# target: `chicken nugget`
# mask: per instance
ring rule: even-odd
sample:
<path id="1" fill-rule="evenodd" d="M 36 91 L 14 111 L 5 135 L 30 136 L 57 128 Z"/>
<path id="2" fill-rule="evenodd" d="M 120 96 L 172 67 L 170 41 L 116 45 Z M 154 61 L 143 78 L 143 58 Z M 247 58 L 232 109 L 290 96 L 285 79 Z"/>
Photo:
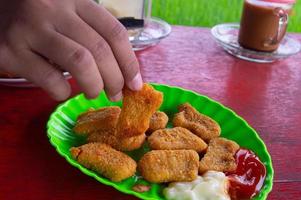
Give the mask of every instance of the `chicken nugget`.
<path id="1" fill-rule="evenodd" d="M 192 133 L 188 130 L 184 128 L 180 127 L 174 127 L 176 128 L 158 130 L 152 133 L 148 138 L 148 142 L 150 146 L 152 149 L 161 150 L 168 150 L 185 149 L 189 149 L 194 150 L 198 152 L 202 152 L 203 151 L 207 148 L 207 144 L 200 138 Z"/>
<path id="2" fill-rule="evenodd" d="M 164 129 L 166 126 L 168 122 L 168 117 L 165 113 L 160 111 L 157 111 L 151 116 L 150 121 L 149 127 L 147 132 L 151 133 L 155 131 L 160 129 Z"/>
<path id="3" fill-rule="evenodd" d="M 157 91 L 150 85 L 144 84 L 142 89 L 139 91 L 132 91 L 126 88 L 123 92 L 124 96 L 122 109 L 117 123 L 117 133 L 118 137 L 129 137 L 144 134 L 149 127 L 150 119 L 153 114 L 160 106 L 163 100 L 163 94 Z"/>
<path id="4" fill-rule="evenodd" d="M 94 142 L 104 143 L 109 145 L 115 149 L 121 151 L 131 151 L 137 149 L 139 149 L 141 147 L 145 140 L 146 136 L 147 135 L 143 134 L 136 136 L 125 138 L 118 138 L 115 134 L 115 129 L 110 129 L 112 130 L 104 131 L 98 131 L 94 132 L 89 135 L 88 134 L 87 140 L 89 143 Z"/>
<path id="5" fill-rule="evenodd" d="M 225 172 L 233 171 L 235 170 L 237 166 L 236 161 L 234 157 L 235 154 L 239 148 L 239 145 L 233 141 L 223 138 L 213 138 L 209 143 L 207 151 L 203 158 L 201 159 L 199 169 L 199 173 L 203 173 L 210 170 Z"/>
<path id="6" fill-rule="evenodd" d="M 213 150 L 217 153 L 229 153 L 233 155 L 235 154 L 240 147 L 239 146 L 236 142 L 225 138 L 220 137 L 218 138 L 211 139 L 208 147 L 208 151 L 213 151 Z"/>
<path id="7" fill-rule="evenodd" d="M 183 127 L 188 129 L 192 132 L 200 137 L 207 142 L 211 139 L 219 136 L 221 131 L 220 127 L 217 122 L 216 122 L 212 119 L 211 118 L 200 113 L 193 107 L 188 103 L 186 103 L 179 106 L 179 110 L 180 112 L 176 114 L 175 115 L 173 119 L 173 124 L 176 128 L 176 126 Z"/>
<path id="8" fill-rule="evenodd" d="M 154 183 L 175 182 L 188 181 L 192 181 L 196 179 L 198 174 L 199 160 L 199 156 L 196 151 L 192 150 L 152 150 L 143 156 L 138 163 L 138 169 L 144 179 L 150 182 Z"/>
<path id="9" fill-rule="evenodd" d="M 77 147 L 72 147 L 70 150 L 72 157 L 85 167 L 94 171 L 113 181 L 118 182 L 130 177 L 135 174 L 137 165 L 135 161 L 127 155 L 121 152 L 114 149 L 108 145 L 100 143 L 90 143 Z"/>
<path id="10" fill-rule="evenodd" d="M 77 121 L 73 129 L 74 132 L 79 135 L 87 135 L 93 132 L 100 130 L 109 130 L 115 127 L 121 110 L 119 107 L 115 106 L 110 106 L 112 107 L 106 107 L 98 109 L 97 110 L 91 109 L 86 112 L 82 113 L 77 119 Z"/>

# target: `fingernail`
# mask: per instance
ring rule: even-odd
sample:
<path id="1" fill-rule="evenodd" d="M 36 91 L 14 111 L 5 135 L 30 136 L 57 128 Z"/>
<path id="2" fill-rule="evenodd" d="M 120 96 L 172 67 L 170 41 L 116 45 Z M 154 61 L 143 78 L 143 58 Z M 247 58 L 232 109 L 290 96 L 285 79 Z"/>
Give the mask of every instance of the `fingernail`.
<path id="1" fill-rule="evenodd" d="M 142 78 L 140 73 L 137 73 L 135 77 L 130 81 L 129 80 L 128 87 L 132 90 L 137 91 L 141 89 L 143 85 L 143 83 Z"/>
<path id="2" fill-rule="evenodd" d="M 118 101 L 122 99 L 122 92 L 119 92 L 119 93 L 111 97 L 109 97 L 111 101 L 115 101 L 113 102 Z"/>

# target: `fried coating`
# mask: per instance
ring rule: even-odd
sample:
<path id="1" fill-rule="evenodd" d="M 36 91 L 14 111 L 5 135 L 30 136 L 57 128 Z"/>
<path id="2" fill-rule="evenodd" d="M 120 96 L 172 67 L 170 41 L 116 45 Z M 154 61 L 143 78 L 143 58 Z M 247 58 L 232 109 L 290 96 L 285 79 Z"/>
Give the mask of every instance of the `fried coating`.
<path id="1" fill-rule="evenodd" d="M 131 151 L 140 148 L 144 142 L 146 138 L 146 136 L 147 135 L 143 134 L 136 136 L 125 138 L 118 138 L 115 134 L 115 129 L 110 129 L 112 130 L 104 131 L 98 131 L 94 132 L 89 135 L 88 134 L 87 140 L 89 143 L 94 142 L 104 143 L 109 145 L 115 149 L 121 151 Z"/>
<path id="2" fill-rule="evenodd" d="M 151 133 L 155 131 L 160 129 L 164 129 L 166 126 L 168 122 L 168 117 L 165 113 L 160 111 L 156 111 L 151 117 L 150 120 L 149 127 L 147 132 Z"/>
<path id="3" fill-rule="evenodd" d="M 151 149 L 162 150 L 168 150 L 185 149 L 196 150 L 194 151 L 200 152 L 204 151 L 207 147 L 207 145 L 203 140 L 186 129 L 181 127 L 174 127 L 176 128 L 158 130 L 152 133 L 148 138 L 148 142 L 151 148 Z"/>
<path id="4" fill-rule="evenodd" d="M 132 189 L 133 191 L 138 192 L 142 192 L 140 193 L 145 192 L 146 192 L 150 190 L 151 188 L 151 186 L 141 184 L 137 184 L 133 186 Z"/>
<path id="5" fill-rule="evenodd" d="M 137 165 L 135 161 L 127 155 L 121 152 L 114 149 L 108 145 L 99 143 L 90 143 L 77 147 L 72 147 L 70 150 L 72 157 L 85 167 L 94 171 L 113 181 L 118 182 L 130 177 L 135 174 Z"/>
<path id="6" fill-rule="evenodd" d="M 196 151 L 190 150 L 152 150 L 143 156 L 138 163 L 138 169 L 144 179 L 150 182 L 154 183 L 173 182 L 188 181 L 192 181 L 196 179 L 198 174 L 199 161 L 199 157 Z"/>
<path id="7" fill-rule="evenodd" d="M 73 129 L 74 132 L 79 135 L 88 135 L 93 132 L 100 130 L 109 130 L 115 127 L 121 110 L 119 107 L 115 106 L 110 106 L 112 107 L 106 107 L 98 109 L 97 110 L 91 109 L 86 112 L 82 113 L 77 119 L 77 121 Z"/>
<path id="8" fill-rule="evenodd" d="M 175 127 L 180 126 L 178 127 L 183 127 L 188 129 L 192 132 L 200 137 L 207 142 L 211 139 L 219 136 L 221 131 L 220 127 L 217 122 L 216 122 L 212 119 L 211 118 L 200 113 L 193 107 L 188 103 L 184 103 L 178 107 L 180 112 L 176 114 L 175 115 L 173 119 L 173 124 Z"/>
<path id="9" fill-rule="evenodd" d="M 122 109 L 117 123 L 117 133 L 118 137 L 129 137 L 144 134 L 149 127 L 150 119 L 153 114 L 160 106 L 163 100 L 163 94 L 157 91 L 151 86 L 145 83 L 140 91 L 132 91 L 126 88 L 123 92 L 124 96 Z"/>
<path id="10" fill-rule="evenodd" d="M 225 172 L 233 171 L 235 170 L 237 166 L 236 161 L 234 157 L 235 154 L 239 148 L 239 146 L 236 142 L 223 138 L 219 137 L 221 138 L 215 138 L 210 141 L 208 147 L 207 151 L 203 158 L 201 159 L 199 169 L 199 173 L 203 173 L 210 170 Z"/>
<path id="11" fill-rule="evenodd" d="M 137 149 L 141 147 L 146 137 L 144 133 L 140 135 L 128 138 L 117 138 L 116 133 L 116 126 L 121 109 L 118 107 L 105 107 L 107 108 L 102 108 L 98 110 L 91 110 L 87 112 L 80 115 L 78 119 L 83 124 L 77 124 L 76 128 L 83 128 L 80 130 L 85 130 L 87 137 L 87 142 L 90 143 L 96 142 L 100 143 L 104 143 L 109 145 L 114 148 L 121 151 L 129 151 Z"/>

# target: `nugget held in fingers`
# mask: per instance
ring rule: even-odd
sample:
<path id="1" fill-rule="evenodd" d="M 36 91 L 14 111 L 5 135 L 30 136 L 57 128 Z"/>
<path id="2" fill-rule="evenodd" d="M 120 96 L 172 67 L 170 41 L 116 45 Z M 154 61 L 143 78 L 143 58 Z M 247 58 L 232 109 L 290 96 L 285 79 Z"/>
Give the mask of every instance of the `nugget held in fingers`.
<path id="1" fill-rule="evenodd" d="M 140 91 L 132 91 L 126 88 L 123 92 L 124 95 L 122 109 L 117 124 L 117 137 L 129 137 L 144 134 L 149 127 L 150 119 L 153 114 L 160 106 L 163 100 L 163 94 L 157 91 L 151 86 L 145 83 Z"/>
<path id="2" fill-rule="evenodd" d="M 166 126 L 168 122 L 168 117 L 165 113 L 160 111 L 157 111 L 151 116 L 150 121 L 149 127 L 147 132 L 151 133 L 155 131 L 160 129 L 164 129 Z"/>
<path id="3" fill-rule="evenodd" d="M 192 132 L 200 137 L 207 142 L 211 139 L 219 136 L 221 131 L 220 127 L 217 122 L 216 122 L 212 119 L 211 118 L 200 113 L 193 107 L 188 103 L 186 103 L 179 106 L 179 110 L 180 112 L 176 114 L 175 115 L 173 119 L 173 124 L 175 127 L 180 126 L 178 127 L 183 127 L 188 129 Z"/>
<path id="4" fill-rule="evenodd" d="M 176 128 L 158 130 L 152 133 L 148 138 L 148 142 L 152 150 L 153 149 L 160 150 L 164 150 L 189 149 L 194 150 L 198 152 L 202 152 L 203 151 L 207 148 L 207 144 L 200 138 L 192 133 L 188 130 L 184 128 L 180 127 L 174 127 Z"/>
<path id="5" fill-rule="evenodd" d="M 199 157 L 196 151 L 190 150 L 152 150 L 143 156 L 138 163 L 138 169 L 144 179 L 150 182 L 155 183 L 173 182 L 188 181 L 192 181 L 196 179 L 198 174 L 199 161 Z"/>
<path id="6" fill-rule="evenodd" d="M 131 158 L 127 155 L 121 152 L 114 149 L 108 145 L 99 143 L 90 143 L 77 147 L 72 147 L 70 150 L 72 157 L 85 167 L 94 171 L 113 181 L 118 182 L 130 177 L 136 172 L 136 162 Z"/>
<path id="7" fill-rule="evenodd" d="M 115 127 L 121 110 L 119 107 L 115 106 L 110 106 L 112 107 L 108 107 L 97 109 L 98 110 L 91 109 L 86 112 L 82 113 L 77 119 L 77 121 L 73 129 L 74 132 L 79 135 L 87 135 L 93 132 L 100 130 L 109 130 Z"/>
<path id="8" fill-rule="evenodd" d="M 142 146 L 145 140 L 146 136 L 145 134 L 137 135 L 138 136 L 126 137 L 127 138 L 122 137 L 118 138 L 115 134 L 115 129 L 111 129 L 113 130 L 103 131 L 97 131 L 92 133 L 87 137 L 87 141 L 90 143 L 93 142 L 104 143 L 109 145 L 115 149 L 121 151 L 130 151 L 138 149 Z"/>
<path id="9" fill-rule="evenodd" d="M 211 170 L 225 172 L 234 171 L 237 167 L 235 158 L 234 157 L 235 154 L 239 148 L 239 145 L 233 141 L 223 138 L 215 138 L 210 141 L 210 142 L 206 153 L 200 162 L 199 171 L 201 174 L 207 171 Z"/>

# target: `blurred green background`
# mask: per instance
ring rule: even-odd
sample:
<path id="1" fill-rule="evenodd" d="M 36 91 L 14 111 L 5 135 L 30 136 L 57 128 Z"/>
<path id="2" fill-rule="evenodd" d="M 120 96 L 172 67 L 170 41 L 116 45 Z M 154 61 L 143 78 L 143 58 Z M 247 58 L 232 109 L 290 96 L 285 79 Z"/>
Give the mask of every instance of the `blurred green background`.
<path id="1" fill-rule="evenodd" d="M 161 18 L 165 20 L 171 24 L 178 25 L 198 26 L 207 27 L 211 27 L 217 24 L 227 22 L 239 22 L 242 9 L 243 0 L 153 0 L 153 6 L 152 15 Z M 301 32 L 301 0 L 298 0 L 290 17 L 288 31 L 293 32 Z"/>

